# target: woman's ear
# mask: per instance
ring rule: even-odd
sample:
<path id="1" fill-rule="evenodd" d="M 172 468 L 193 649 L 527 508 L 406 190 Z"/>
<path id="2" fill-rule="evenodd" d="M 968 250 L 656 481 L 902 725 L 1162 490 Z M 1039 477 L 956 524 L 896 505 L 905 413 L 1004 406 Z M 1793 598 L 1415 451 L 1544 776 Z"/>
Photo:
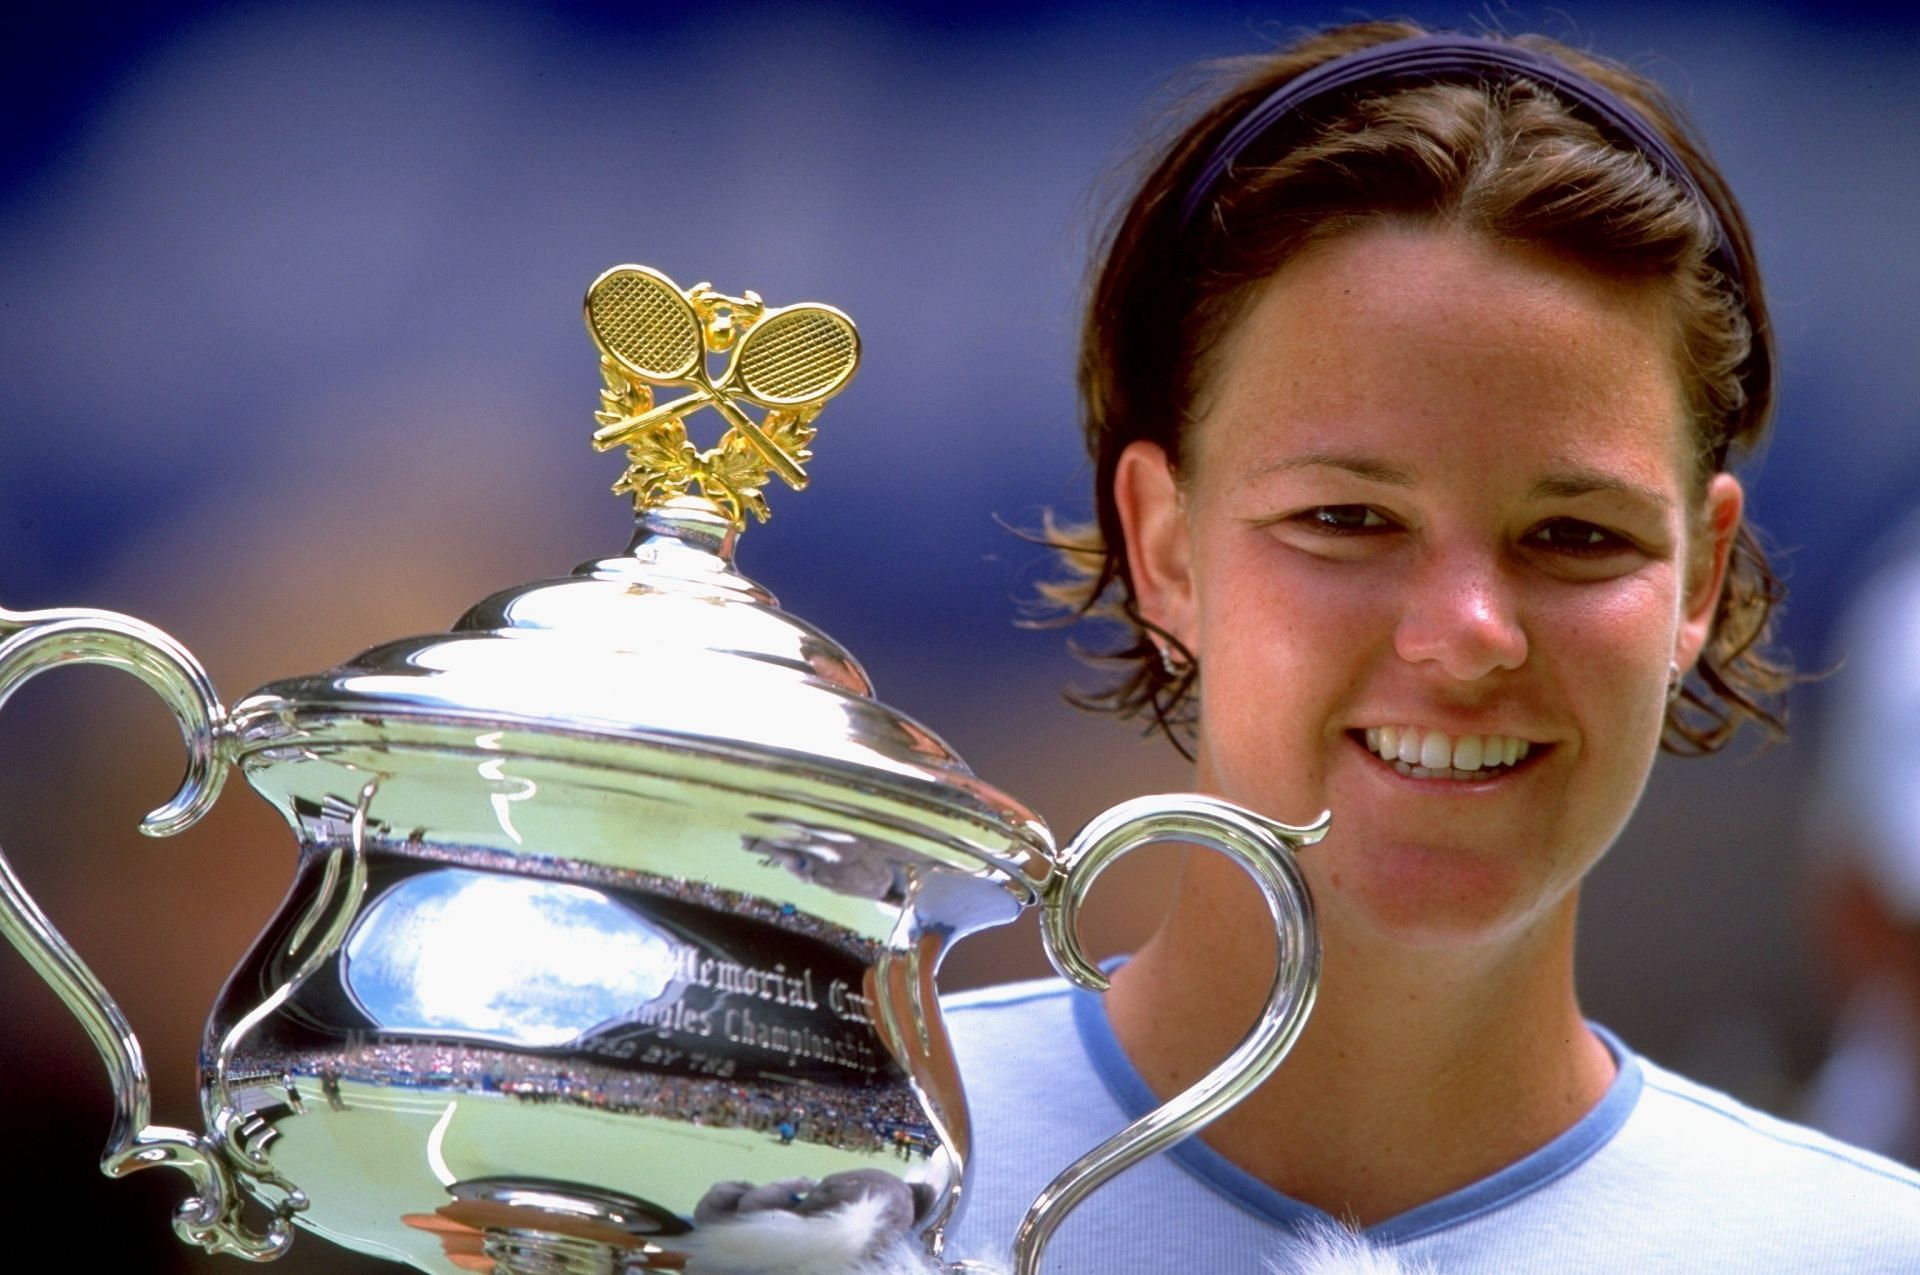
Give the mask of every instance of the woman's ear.
<path id="1" fill-rule="evenodd" d="M 1125 549 L 1135 595 L 1142 616 L 1192 649 L 1194 605 L 1190 549 L 1183 495 L 1165 451 L 1156 444 L 1137 440 L 1126 447 L 1119 458 L 1114 477 L 1114 499 L 1126 540 Z"/>
<path id="2" fill-rule="evenodd" d="M 1741 527 L 1744 502 L 1743 488 L 1735 477 L 1720 472 L 1710 480 L 1689 554 L 1675 660 L 1683 672 L 1692 670 L 1710 636 L 1719 601 L 1726 582 L 1734 546 Z"/>

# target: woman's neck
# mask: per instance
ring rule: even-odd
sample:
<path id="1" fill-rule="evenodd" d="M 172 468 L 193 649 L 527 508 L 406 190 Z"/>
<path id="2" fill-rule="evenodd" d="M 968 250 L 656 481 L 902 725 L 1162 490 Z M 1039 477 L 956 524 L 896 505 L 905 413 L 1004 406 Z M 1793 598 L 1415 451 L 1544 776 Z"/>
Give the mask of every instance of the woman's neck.
<path id="1" fill-rule="evenodd" d="M 1597 1103 L 1613 1079 L 1614 1061 L 1578 1015 L 1571 970 L 1574 901 L 1572 897 L 1497 952 L 1408 951 L 1350 934 L 1337 918 L 1322 917 L 1323 976 L 1314 1012 L 1288 1059 L 1268 1082 L 1200 1136 L 1241 1168 L 1295 1198 L 1361 1225 L 1373 1224 L 1485 1177 L 1563 1133 Z M 1239 870 L 1216 856 L 1195 855 L 1167 924 L 1116 976 L 1106 1002 L 1118 1040 L 1151 1088 L 1164 1098 L 1189 1085 L 1235 1047 L 1265 1001 L 1273 967 L 1274 931 L 1263 901 Z"/>

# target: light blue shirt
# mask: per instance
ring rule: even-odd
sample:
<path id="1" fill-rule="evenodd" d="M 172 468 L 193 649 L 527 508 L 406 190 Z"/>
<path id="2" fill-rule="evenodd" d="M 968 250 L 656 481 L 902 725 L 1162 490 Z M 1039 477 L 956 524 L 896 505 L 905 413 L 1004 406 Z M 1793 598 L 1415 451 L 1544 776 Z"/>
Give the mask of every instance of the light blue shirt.
<path id="1" fill-rule="evenodd" d="M 1920 1174 L 1757 1111 L 1641 1059 L 1605 1030 L 1595 1028 L 1619 1064 L 1611 1089 L 1582 1120 L 1551 1142 L 1490 1177 L 1361 1231 L 1366 1240 L 1410 1266 L 1423 1262 L 1440 1274 L 1550 1272 L 1554 1275 L 1673 1275 L 1785 1273 L 1796 1275 L 1912 1275 L 1920 1270 Z M 1035 1196 L 1060 1169 L 1157 1103 L 1118 1046 L 1098 996 L 1045 979 L 948 997 L 945 1012 L 969 1101 L 974 1139 L 970 1186 L 959 1222 L 949 1233 L 947 1257 L 999 1258 Z M 1288 1248 L 1304 1233 L 1333 1219 L 1248 1175 L 1195 1138 L 1110 1181 L 1069 1216 L 1046 1250 L 1049 1272 L 1258 1271 L 1262 1260 L 1289 1271 Z"/>

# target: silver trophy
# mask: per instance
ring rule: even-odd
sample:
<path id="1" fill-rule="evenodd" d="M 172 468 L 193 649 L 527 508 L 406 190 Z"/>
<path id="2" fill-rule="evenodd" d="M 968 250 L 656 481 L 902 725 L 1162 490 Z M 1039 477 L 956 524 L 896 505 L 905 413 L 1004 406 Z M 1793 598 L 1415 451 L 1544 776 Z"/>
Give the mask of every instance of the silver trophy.
<path id="1" fill-rule="evenodd" d="M 697 1272 L 740 1195 L 758 1183 L 843 1176 L 897 1184 L 904 1231 L 935 1260 L 965 1192 L 970 1136 L 964 1091 L 941 1020 L 934 975 L 952 942 L 1040 905 L 1047 953 L 1064 976 L 1095 990 L 1107 984 L 1078 947 L 1075 921 L 1091 883 L 1115 858 L 1152 841 L 1199 843 L 1235 858 L 1259 883 L 1274 919 L 1280 956 L 1267 1006 L 1244 1042 L 1209 1075 L 1068 1167 L 1043 1191 L 1012 1241 L 1015 1270 L 1030 1274 L 1063 1215 L 1109 1177 L 1213 1120 L 1278 1067 L 1311 1010 L 1319 964 L 1310 899 L 1290 852 L 1324 836 L 1328 818 L 1294 828 L 1197 794 L 1136 799 L 1107 811 L 1061 849 L 1034 813 L 978 779 L 936 735 L 878 702 L 854 658 L 733 568 L 734 542 L 771 476 L 804 486 L 815 415 L 858 364 L 858 335 L 838 310 L 679 288 L 653 270 L 626 265 L 595 281 L 586 307 L 604 378 L 596 445 L 626 448 L 637 530 L 625 553 L 480 601 L 449 632 L 383 644 L 326 673 L 275 682 L 227 709 L 189 652 L 144 622 L 98 611 L 0 612 L 0 702 L 43 669 L 81 661 L 125 668 L 161 694 L 179 720 L 189 757 L 180 791 L 141 825 L 150 836 L 177 833 L 209 810 L 232 766 L 288 820 L 300 844 L 295 884 L 213 1006 L 199 1057 L 204 1132 L 151 1125 L 143 1056 L 117 1006 L 0 860 L 0 927 L 80 1019 L 106 1063 L 117 1107 L 102 1167 L 110 1177 L 165 1164 L 193 1179 L 173 1226 L 186 1242 L 252 1259 L 277 1257 L 303 1228 L 353 1250 L 440 1274 L 583 1275 L 666 1268 Z M 684 418 L 706 406 L 729 421 L 719 445 L 699 452 L 687 440 Z M 691 391 L 655 405 L 654 386 Z"/>

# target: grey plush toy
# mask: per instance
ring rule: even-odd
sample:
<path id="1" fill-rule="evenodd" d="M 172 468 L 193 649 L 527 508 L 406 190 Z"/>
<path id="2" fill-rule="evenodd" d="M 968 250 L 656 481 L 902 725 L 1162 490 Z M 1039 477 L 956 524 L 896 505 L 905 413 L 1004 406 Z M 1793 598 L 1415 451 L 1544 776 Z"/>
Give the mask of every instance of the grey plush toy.
<path id="1" fill-rule="evenodd" d="M 679 1241 L 690 1246 L 687 1275 L 944 1275 L 946 1270 L 926 1255 L 913 1235 L 913 1223 L 932 1202 L 930 1186 L 904 1182 L 881 1170 L 863 1169 L 834 1174 L 817 1181 L 800 1177 L 761 1185 L 731 1181 L 711 1188 L 695 1208 L 696 1233 Z M 1425 1264 L 1409 1267 L 1350 1231 L 1328 1228 L 1311 1230 L 1258 1259 L 1250 1259 L 1244 1270 L 1272 1275 L 1431 1275 Z M 966 1275 L 1006 1275 L 1008 1268 L 1002 1260 L 966 1262 Z"/>

